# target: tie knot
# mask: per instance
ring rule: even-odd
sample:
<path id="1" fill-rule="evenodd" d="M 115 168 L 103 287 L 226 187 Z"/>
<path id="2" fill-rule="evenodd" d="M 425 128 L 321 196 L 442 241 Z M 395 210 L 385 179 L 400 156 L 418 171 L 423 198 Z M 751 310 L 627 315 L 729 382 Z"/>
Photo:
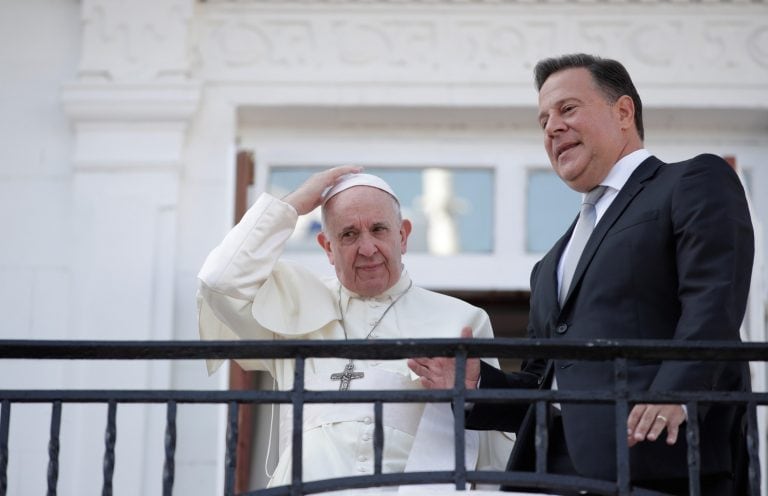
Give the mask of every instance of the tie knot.
<path id="1" fill-rule="evenodd" d="M 587 193 L 584 198 L 583 204 L 593 205 L 594 206 L 599 200 L 607 188 L 607 186 L 601 185 L 594 188 Z"/>

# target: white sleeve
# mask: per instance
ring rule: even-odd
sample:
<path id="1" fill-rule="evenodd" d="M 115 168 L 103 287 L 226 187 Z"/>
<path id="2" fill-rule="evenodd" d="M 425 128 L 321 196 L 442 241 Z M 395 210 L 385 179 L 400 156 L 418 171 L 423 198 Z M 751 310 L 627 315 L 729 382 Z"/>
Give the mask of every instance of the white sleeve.
<path id="1" fill-rule="evenodd" d="M 227 234 L 223 240 L 207 257 L 198 275 L 199 282 L 215 293 L 219 293 L 243 300 L 253 300 L 258 290 L 271 274 L 278 259 L 282 254 L 284 246 L 294 229 L 299 215 L 292 206 L 267 194 L 262 194 L 234 228 Z"/>
<path id="2" fill-rule="evenodd" d="M 199 333 L 203 340 L 232 340 L 241 339 L 254 340 L 275 339 L 281 336 L 299 337 L 319 329 L 337 318 L 334 295 L 324 282 L 304 268 L 279 260 L 286 242 L 295 228 L 298 215 L 292 206 L 264 193 L 248 211 L 241 221 L 225 237 L 221 244 L 210 253 L 198 275 L 199 283 L 197 297 Z M 238 360 L 244 368 L 274 371 L 274 361 Z M 210 373 L 220 365 L 219 361 L 207 364 Z"/>

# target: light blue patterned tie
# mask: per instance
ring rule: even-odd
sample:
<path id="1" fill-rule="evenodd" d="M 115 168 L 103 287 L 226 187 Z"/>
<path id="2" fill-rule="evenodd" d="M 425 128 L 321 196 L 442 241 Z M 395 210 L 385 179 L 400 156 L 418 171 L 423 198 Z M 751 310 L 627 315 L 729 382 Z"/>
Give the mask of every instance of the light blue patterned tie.
<path id="1" fill-rule="evenodd" d="M 579 260 L 586 244 L 594 228 L 596 219 L 596 212 L 595 205 L 604 193 L 607 188 L 606 186 L 597 186 L 586 194 L 582 203 L 579 217 L 571 238 L 571 244 L 563 264 L 563 270 L 562 279 L 559 292 L 559 302 L 562 307 L 566 297 Z"/>

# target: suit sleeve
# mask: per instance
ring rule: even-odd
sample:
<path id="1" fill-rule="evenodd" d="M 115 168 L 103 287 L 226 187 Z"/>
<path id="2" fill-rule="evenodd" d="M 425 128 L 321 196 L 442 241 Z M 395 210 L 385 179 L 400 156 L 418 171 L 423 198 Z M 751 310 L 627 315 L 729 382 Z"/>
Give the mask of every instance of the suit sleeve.
<path id="1" fill-rule="evenodd" d="M 508 432 L 517 432 L 529 406 L 529 403 L 515 403 L 511 402 L 495 403 L 476 402 L 468 414 L 466 420 L 468 429 L 490 429 Z M 480 385 L 481 389 L 507 389 L 511 388 L 524 389 L 538 388 L 543 382 L 545 375 L 546 361 L 539 359 L 534 360 L 528 360 L 523 363 L 521 371 L 517 372 L 506 373 L 485 363 L 481 363 L 481 372 Z M 532 290 L 535 283 L 539 263 L 532 269 L 531 282 Z M 529 338 L 538 337 L 529 322 L 527 333 Z"/>
<path id="2" fill-rule="evenodd" d="M 529 405 L 528 403 L 516 403 L 507 401 L 500 403 L 484 403 L 478 400 L 467 414 L 466 421 L 467 429 L 484 430 L 497 430 L 507 432 L 517 432 Z M 500 389 L 517 388 L 530 389 L 538 386 L 537 376 L 524 372 L 506 373 L 481 361 L 481 389 Z"/>
<path id="3" fill-rule="evenodd" d="M 678 297 L 680 304 L 680 314 L 673 339 L 685 341 L 714 340 L 739 341 L 739 330 L 745 311 L 754 254 L 754 241 L 752 225 L 743 187 L 733 169 L 719 157 L 712 155 L 701 155 L 691 160 L 674 190 L 671 203 L 671 214 L 678 283 Z M 725 364 L 693 362 L 664 362 L 651 387 L 656 390 L 708 390 L 728 387 L 728 378 L 721 377 Z"/>

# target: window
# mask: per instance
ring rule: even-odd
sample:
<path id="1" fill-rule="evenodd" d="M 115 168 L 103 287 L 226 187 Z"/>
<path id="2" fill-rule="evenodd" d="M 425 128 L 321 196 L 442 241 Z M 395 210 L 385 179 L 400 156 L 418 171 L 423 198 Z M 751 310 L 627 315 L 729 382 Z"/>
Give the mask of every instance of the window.
<path id="1" fill-rule="evenodd" d="M 526 251 L 530 253 L 543 253 L 550 249 L 557 240 L 568 228 L 570 224 L 578 214 L 581 200 L 581 195 L 567 187 L 552 170 L 530 170 L 526 178 L 528 183 L 526 205 Z"/>
<path id="2" fill-rule="evenodd" d="M 366 172 L 380 176 L 391 185 L 400 199 L 403 217 L 412 220 L 414 228 L 409 241 L 409 252 L 449 255 L 461 253 L 492 253 L 494 249 L 494 170 L 489 168 L 423 167 L 390 167 L 366 167 Z M 275 196 L 280 197 L 295 189 L 310 175 L 324 169 L 319 167 L 274 166 L 270 168 L 267 191 Z M 317 249 L 315 238 L 321 227 L 319 210 L 301 218 L 296 230 L 287 247 L 288 251 L 307 251 Z"/>

